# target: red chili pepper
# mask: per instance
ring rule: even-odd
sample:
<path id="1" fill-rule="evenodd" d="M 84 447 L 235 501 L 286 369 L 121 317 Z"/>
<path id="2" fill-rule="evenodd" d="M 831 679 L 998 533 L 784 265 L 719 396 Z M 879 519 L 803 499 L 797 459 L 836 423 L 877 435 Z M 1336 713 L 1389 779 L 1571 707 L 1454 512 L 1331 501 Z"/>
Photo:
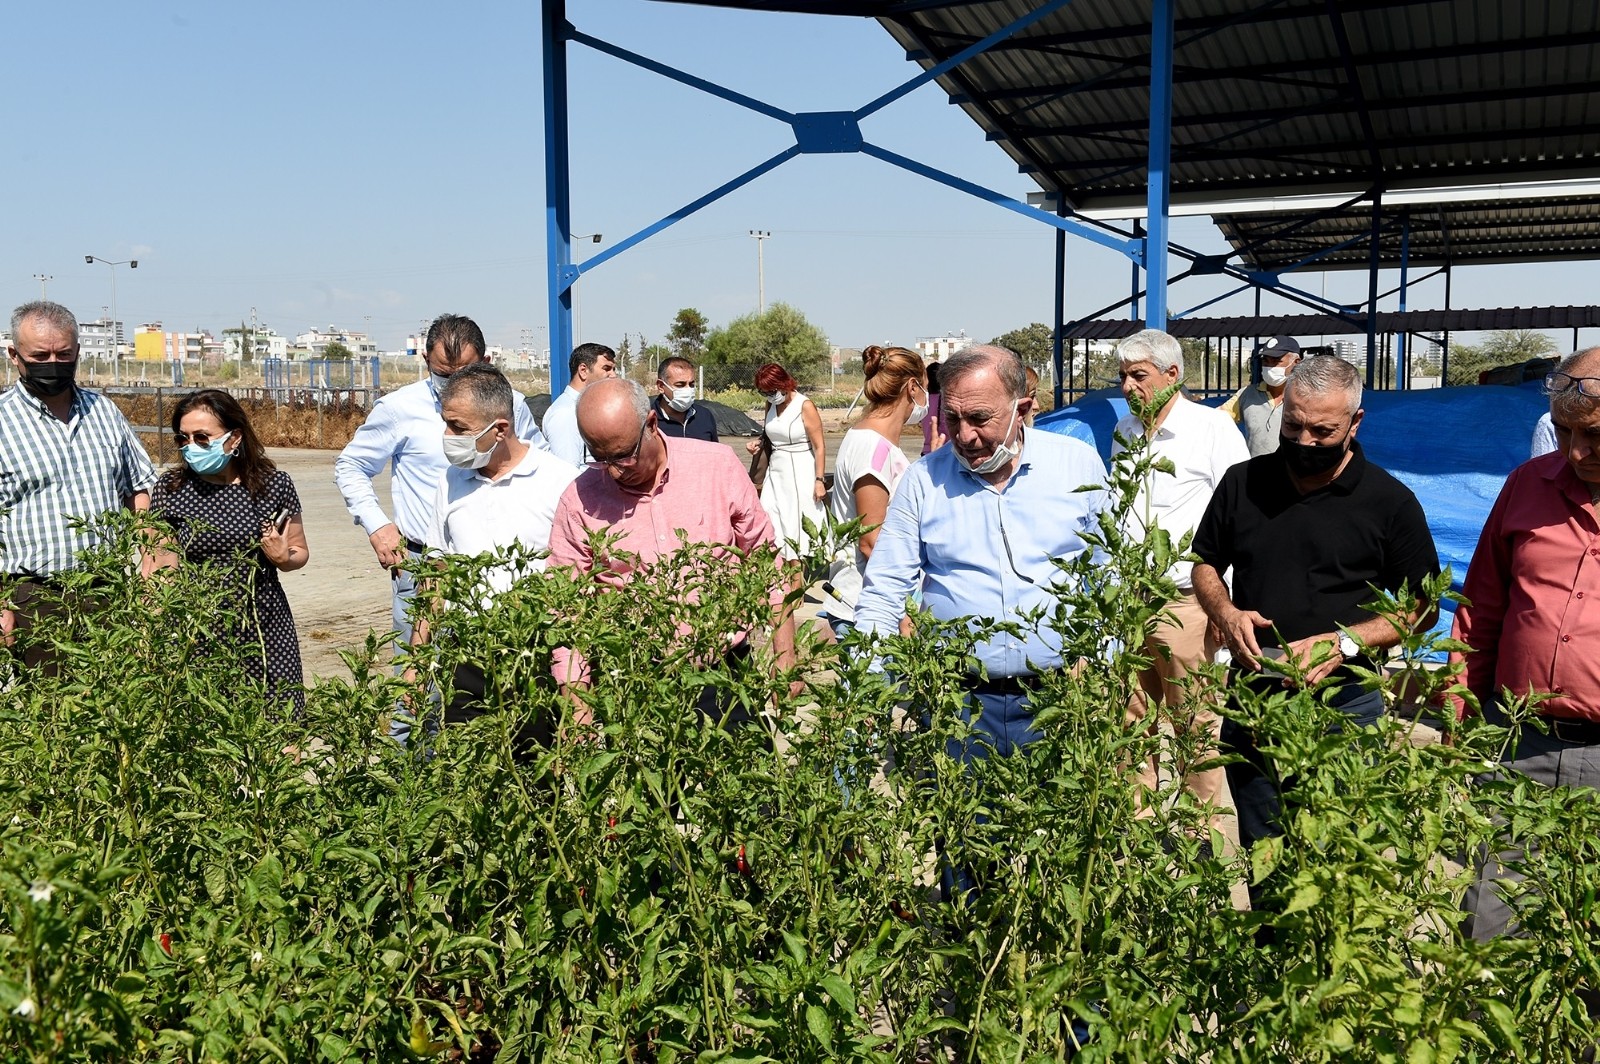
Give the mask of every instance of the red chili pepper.
<path id="1" fill-rule="evenodd" d="M 616 831 L 610 831 L 606 836 L 606 840 L 610 842 L 615 842 L 618 838 Z M 608 828 L 615 828 L 617 821 L 616 816 L 608 816 Z"/>
<path id="2" fill-rule="evenodd" d="M 166 955 L 170 957 L 172 955 L 171 940 L 171 934 L 163 932 L 159 934 L 158 941 L 161 948 Z"/>
<path id="3" fill-rule="evenodd" d="M 746 858 L 746 850 L 745 846 L 741 844 L 738 849 L 736 861 L 736 868 L 739 873 L 747 877 L 751 875 L 751 870 Z"/>
<path id="4" fill-rule="evenodd" d="M 913 923 L 917 922 L 917 918 L 914 913 L 907 910 L 897 901 L 891 901 L 889 907 L 892 915 L 907 923 Z"/>

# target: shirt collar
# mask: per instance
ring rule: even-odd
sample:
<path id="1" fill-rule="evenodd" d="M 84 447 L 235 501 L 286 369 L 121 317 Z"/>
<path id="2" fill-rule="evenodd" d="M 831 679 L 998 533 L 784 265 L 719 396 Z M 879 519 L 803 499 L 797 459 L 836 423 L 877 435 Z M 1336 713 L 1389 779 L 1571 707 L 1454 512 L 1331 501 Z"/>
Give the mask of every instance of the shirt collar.
<path id="1" fill-rule="evenodd" d="M 1595 505 L 1600 511 L 1600 504 L 1595 504 L 1593 493 L 1589 484 L 1579 478 L 1564 455 L 1558 450 L 1547 455 L 1541 456 L 1534 461 L 1545 463 L 1539 469 L 1540 474 L 1580 506 L 1587 504 Z"/>
<path id="2" fill-rule="evenodd" d="M 45 404 L 43 400 L 35 395 L 17 379 L 9 390 L 18 394 L 18 398 L 41 416 L 54 419 L 55 415 Z M 68 413 L 68 422 L 85 411 L 90 401 L 89 393 L 75 383 L 72 387 L 72 397 Z"/>

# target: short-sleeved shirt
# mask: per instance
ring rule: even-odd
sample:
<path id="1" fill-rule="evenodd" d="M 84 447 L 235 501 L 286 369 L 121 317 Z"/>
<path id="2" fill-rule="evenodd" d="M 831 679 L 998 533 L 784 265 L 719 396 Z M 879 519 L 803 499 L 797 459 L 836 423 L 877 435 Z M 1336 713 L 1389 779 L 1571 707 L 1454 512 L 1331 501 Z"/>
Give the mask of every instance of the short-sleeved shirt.
<path id="1" fill-rule="evenodd" d="M 109 399 L 80 387 L 74 389 L 68 420 L 62 421 L 20 383 L 0 392 L 0 573 L 44 577 L 77 567 L 77 555 L 100 540 L 92 525 L 97 517 L 122 508 L 131 497 L 150 490 L 156 479 L 154 468 L 126 419 Z"/>
<path id="2" fill-rule="evenodd" d="M 1369 585 L 1393 592 L 1406 583 L 1413 589 L 1439 571 L 1437 553 L 1421 507 L 1411 491 L 1384 470 L 1366 461 L 1359 441 L 1352 441 L 1352 457 L 1343 472 L 1329 485 L 1302 495 L 1291 481 L 1283 456 L 1276 452 L 1233 466 L 1223 477 L 1198 527 L 1191 549 L 1219 572 L 1233 567 L 1233 604 L 1243 610 L 1254 610 L 1274 622 L 1283 639 L 1291 642 L 1356 624 L 1374 615 L 1365 607 L 1377 598 Z M 1278 646 L 1278 639 L 1269 628 L 1256 633 L 1261 646 Z"/>
<path id="3" fill-rule="evenodd" d="M 1263 384 L 1258 383 L 1241 388 L 1220 409 L 1239 423 L 1245 436 L 1249 455 L 1253 457 L 1277 451 L 1281 432 L 1282 410 L 1281 395 L 1275 400 Z"/>
<path id="4" fill-rule="evenodd" d="M 682 421 L 675 420 L 659 394 L 652 403 L 657 415 L 657 424 L 663 435 L 671 437 L 699 440 L 712 443 L 720 442 L 715 417 L 709 409 L 697 403 L 690 406 Z"/>
<path id="5" fill-rule="evenodd" d="M 902 449 L 874 430 L 858 428 L 849 430 L 839 444 L 835 457 L 834 479 L 828 502 L 832 517 L 839 522 L 847 522 L 860 517 L 855 498 L 855 485 L 863 479 L 875 480 L 891 496 L 910 463 Z M 851 547 L 849 559 L 830 567 L 830 580 L 834 588 L 834 598 L 852 611 L 859 596 L 867 560 L 858 547 Z"/>

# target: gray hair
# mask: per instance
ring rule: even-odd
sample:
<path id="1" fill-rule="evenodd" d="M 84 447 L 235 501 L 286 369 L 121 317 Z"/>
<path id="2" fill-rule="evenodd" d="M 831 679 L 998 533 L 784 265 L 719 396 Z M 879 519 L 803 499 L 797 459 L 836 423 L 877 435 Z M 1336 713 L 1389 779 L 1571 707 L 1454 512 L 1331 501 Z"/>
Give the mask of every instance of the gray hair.
<path id="1" fill-rule="evenodd" d="M 1121 365 L 1125 366 L 1141 362 L 1149 362 L 1160 372 L 1164 373 L 1175 366 L 1181 379 L 1184 373 L 1183 348 L 1178 340 L 1164 331 L 1153 329 L 1146 329 L 1126 337 L 1116 345 L 1116 353 Z"/>
<path id="2" fill-rule="evenodd" d="M 40 300 L 24 303 L 13 311 L 10 324 L 11 335 L 14 342 L 21 324 L 28 319 L 40 319 L 57 330 L 69 333 L 76 344 L 78 337 L 78 322 L 72 312 L 63 305 L 51 301 Z"/>
<path id="3" fill-rule="evenodd" d="M 941 366 L 939 376 L 941 390 L 949 387 L 965 376 L 983 368 L 993 368 L 1005 388 L 1013 398 L 1020 399 L 1028 394 L 1025 369 L 1019 357 L 1008 349 L 995 345 L 972 345 L 963 348 L 948 357 Z"/>
<path id="4" fill-rule="evenodd" d="M 463 398 L 479 413 L 485 415 L 491 420 L 506 420 L 514 423 L 515 392 L 502 372 L 487 362 L 479 362 L 462 368 L 451 374 L 439 391 L 441 404 Z"/>
<path id="5" fill-rule="evenodd" d="M 1290 371 L 1285 389 L 1294 388 L 1298 394 L 1323 394 L 1342 391 L 1348 396 L 1348 413 L 1353 415 L 1361 408 L 1362 386 L 1360 375 L 1352 364 L 1337 356 L 1323 355 L 1303 359 Z"/>
<path id="6" fill-rule="evenodd" d="M 1600 399 L 1581 394 L 1576 386 L 1550 396 L 1551 416 L 1559 415 L 1564 418 L 1580 417 L 1592 411 L 1600 403 Z M 1600 375 L 1600 347 L 1592 347 L 1568 355 L 1561 359 L 1553 372 L 1562 373 L 1575 377 L 1583 375 L 1580 371 L 1586 363 L 1592 363 L 1591 369 L 1597 371 L 1596 375 Z"/>

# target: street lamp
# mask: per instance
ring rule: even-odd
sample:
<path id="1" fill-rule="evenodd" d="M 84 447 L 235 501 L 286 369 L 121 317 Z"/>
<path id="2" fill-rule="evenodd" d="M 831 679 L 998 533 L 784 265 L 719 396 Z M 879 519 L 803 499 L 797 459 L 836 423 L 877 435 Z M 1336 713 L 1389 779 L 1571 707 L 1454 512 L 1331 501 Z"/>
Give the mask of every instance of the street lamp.
<path id="1" fill-rule="evenodd" d="M 53 276 L 40 273 L 34 273 L 33 278 L 40 283 L 41 289 L 41 300 L 47 300 L 47 285 L 49 281 L 53 280 Z"/>
<path id="2" fill-rule="evenodd" d="M 756 240 L 758 249 L 758 313 L 764 314 L 765 309 L 764 286 L 764 241 L 772 236 L 770 231 L 760 230 L 749 230 L 749 235 Z"/>
<path id="3" fill-rule="evenodd" d="M 574 317 L 576 321 L 576 343 L 583 343 L 582 335 L 581 304 L 579 300 L 579 289 L 576 282 L 572 287 Z M 580 236 L 572 236 L 568 239 L 574 242 L 592 242 L 598 245 L 603 240 L 602 234 L 597 233 Z"/>
<path id="4" fill-rule="evenodd" d="M 86 264 L 102 263 L 110 267 L 112 293 L 111 316 L 111 333 L 113 372 L 113 384 L 119 383 L 119 375 L 121 347 L 117 315 L 116 278 L 115 267 L 126 264 L 130 269 L 136 269 L 138 265 L 137 259 L 116 261 L 106 260 L 94 255 L 85 255 Z"/>

